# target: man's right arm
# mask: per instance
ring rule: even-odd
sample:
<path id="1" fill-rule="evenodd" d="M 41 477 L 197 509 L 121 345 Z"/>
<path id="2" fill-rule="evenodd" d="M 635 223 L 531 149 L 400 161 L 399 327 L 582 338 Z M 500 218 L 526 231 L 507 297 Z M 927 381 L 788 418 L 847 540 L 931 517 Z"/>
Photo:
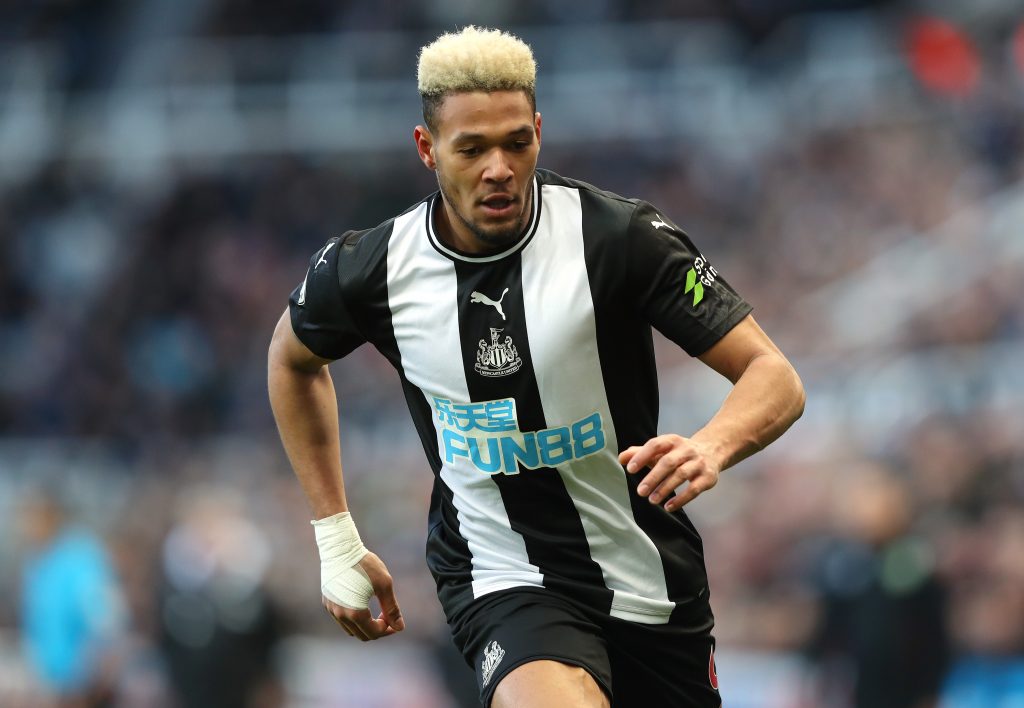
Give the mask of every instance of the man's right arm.
<path id="1" fill-rule="evenodd" d="M 349 634 L 365 641 L 389 635 L 404 628 L 404 622 L 393 592 L 392 579 L 382 561 L 368 550 L 350 566 L 339 570 L 337 556 L 364 550 L 349 516 L 342 475 L 336 395 L 327 365 L 329 361 L 313 354 L 294 334 L 288 310 L 277 323 L 268 354 L 268 387 L 271 406 L 286 453 L 311 507 L 316 524 L 321 557 L 324 607 Z M 350 597 L 348 590 L 360 583 L 364 575 L 384 610 L 375 620 L 363 600 L 340 604 Z"/>
<path id="2" fill-rule="evenodd" d="M 327 365 L 330 361 L 314 355 L 294 334 L 287 310 L 278 321 L 270 346 L 268 358 L 268 387 L 271 405 L 286 453 L 310 504 L 315 518 L 320 519 L 348 510 L 342 478 L 336 394 Z"/>

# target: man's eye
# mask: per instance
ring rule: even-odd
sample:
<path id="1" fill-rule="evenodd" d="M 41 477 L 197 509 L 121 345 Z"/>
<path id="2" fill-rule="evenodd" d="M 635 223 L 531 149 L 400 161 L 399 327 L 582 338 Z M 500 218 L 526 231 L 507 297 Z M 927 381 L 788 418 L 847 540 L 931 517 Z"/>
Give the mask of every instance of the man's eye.
<path id="1" fill-rule="evenodd" d="M 529 147 L 530 143 L 527 141 L 516 141 L 512 143 L 512 148 L 515 150 L 520 151 L 524 150 Z"/>
<path id="2" fill-rule="evenodd" d="M 479 148 L 475 147 L 465 147 L 458 150 L 459 153 L 465 156 L 471 157 L 479 154 Z"/>

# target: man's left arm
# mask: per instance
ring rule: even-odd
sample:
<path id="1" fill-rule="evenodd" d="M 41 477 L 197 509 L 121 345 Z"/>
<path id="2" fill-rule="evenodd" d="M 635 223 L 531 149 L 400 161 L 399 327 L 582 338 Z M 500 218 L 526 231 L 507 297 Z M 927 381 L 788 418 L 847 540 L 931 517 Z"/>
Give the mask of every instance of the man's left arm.
<path id="1" fill-rule="evenodd" d="M 734 385 L 719 410 L 704 427 L 689 437 L 672 434 L 660 435 L 639 446 L 630 447 L 619 454 L 620 461 L 632 475 L 650 467 L 638 486 L 638 493 L 654 503 L 663 503 L 667 511 L 675 511 L 717 483 L 720 472 L 765 447 L 779 437 L 803 413 L 805 394 L 799 377 L 787 359 L 757 324 L 752 316 L 748 315 L 699 357 L 701 361 L 730 380 Z M 686 487 L 675 492 L 686 481 Z"/>

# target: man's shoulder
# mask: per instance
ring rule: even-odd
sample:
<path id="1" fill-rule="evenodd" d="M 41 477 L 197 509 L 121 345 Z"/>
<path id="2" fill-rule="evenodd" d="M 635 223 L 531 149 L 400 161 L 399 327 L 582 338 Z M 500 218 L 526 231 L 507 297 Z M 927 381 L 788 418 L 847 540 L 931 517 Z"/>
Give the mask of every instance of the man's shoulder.
<path id="1" fill-rule="evenodd" d="M 579 192 L 581 205 L 584 210 L 593 214 L 594 218 L 591 222 L 608 226 L 610 231 L 619 232 L 626 229 L 642 200 L 635 198 L 627 198 L 584 181 L 562 176 L 549 170 L 537 169 L 539 182 L 543 186 L 561 187 L 573 189 Z"/>
<path id="2" fill-rule="evenodd" d="M 397 221 L 428 204 L 430 196 L 414 204 L 402 212 L 370 228 L 346 230 L 339 235 L 333 236 L 312 256 L 303 289 L 299 295 L 299 305 L 303 302 L 307 289 L 326 277 L 335 284 L 331 288 L 340 287 L 343 297 L 351 297 L 370 291 L 376 291 L 386 275 L 389 244 Z"/>
<path id="3" fill-rule="evenodd" d="M 342 283 L 358 283 L 373 277 L 379 267 L 386 262 L 389 242 L 394 232 L 396 222 L 428 205 L 432 197 L 425 197 L 398 214 L 370 228 L 348 230 L 328 241 L 326 248 L 331 250 L 336 244 L 335 254 L 326 254 L 325 259 L 329 262 L 336 260 L 339 279 Z"/>
<path id="4" fill-rule="evenodd" d="M 344 232 L 341 236 L 335 239 L 343 250 L 352 251 L 364 250 L 371 251 L 386 245 L 393 231 L 395 222 L 405 216 L 420 209 L 429 204 L 433 194 L 416 202 L 400 213 L 370 228 L 349 230 Z"/>
<path id="5" fill-rule="evenodd" d="M 607 190 L 605 190 L 585 181 L 563 176 L 550 170 L 538 168 L 536 171 L 541 185 L 545 186 L 549 185 L 576 189 L 599 200 L 605 200 L 619 204 L 628 209 L 634 208 L 642 201 L 636 198 L 628 198 Z"/>

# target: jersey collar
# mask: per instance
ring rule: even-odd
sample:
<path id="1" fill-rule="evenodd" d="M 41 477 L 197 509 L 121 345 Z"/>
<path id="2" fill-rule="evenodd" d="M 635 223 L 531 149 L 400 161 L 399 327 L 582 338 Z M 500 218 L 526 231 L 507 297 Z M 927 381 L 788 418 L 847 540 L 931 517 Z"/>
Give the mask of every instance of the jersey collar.
<path id="1" fill-rule="evenodd" d="M 476 256 L 456 250 L 444 244 L 434 230 L 434 213 L 442 199 L 439 191 L 430 198 L 426 212 L 426 228 L 429 240 L 433 247 L 443 255 L 451 259 L 469 262 L 483 263 L 496 261 L 506 257 L 522 249 L 532 238 L 537 229 L 539 221 L 541 206 L 541 191 L 538 184 L 538 179 L 535 173 L 533 180 L 533 189 L 530 221 L 524 229 L 519 240 L 503 251 L 483 256 Z"/>

